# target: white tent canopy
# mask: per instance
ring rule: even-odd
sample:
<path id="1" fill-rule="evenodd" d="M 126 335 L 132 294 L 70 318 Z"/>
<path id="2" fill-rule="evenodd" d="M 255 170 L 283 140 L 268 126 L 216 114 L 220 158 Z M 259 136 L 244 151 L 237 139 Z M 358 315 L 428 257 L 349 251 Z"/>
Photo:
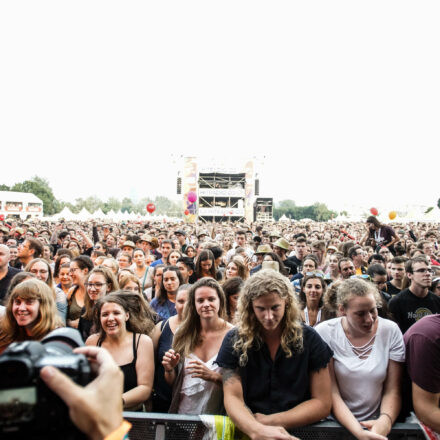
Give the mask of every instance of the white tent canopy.
<path id="1" fill-rule="evenodd" d="M 82 221 L 86 221 L 91 219 L 94 218 L 94 215 L 89 212 L 84 206 L 79 213 L 77 215 L 77 220 Z"/>
<path id="2" fill-rule="evenodd" d="M 62 218 L 66 220 L 71 220 L 75 219 L 76 216 L 66 205 L 61 212 L 51 217 L 51 219 L 56 220 L 58 220 Z"/>
<path id="3" fill-rule="evenodd" d="M 105 213 L 103 212 L 101 208 L 100 208 L 97 210 L 92 214 L 93 218 L 98 219 L 107 219 L 107 217 Z"/>

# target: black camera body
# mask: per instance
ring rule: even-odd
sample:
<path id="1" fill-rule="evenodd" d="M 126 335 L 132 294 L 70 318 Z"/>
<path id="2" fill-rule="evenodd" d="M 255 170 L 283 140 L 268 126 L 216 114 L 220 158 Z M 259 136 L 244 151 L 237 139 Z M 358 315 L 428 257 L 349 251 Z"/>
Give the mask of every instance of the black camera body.
<path id="1" fill-rule="evenodd" d="M 39 376 L 40 370 L 47 365 L 56 367 L 78 384 L 84 386 L 91 381 L 91 372 L 88 360 L 84 355 L 72 353 L 74 348 L 84 345 L 78 331 L 70 328 L 59 328 L 48 334 L 41 342 L 33 341 L 20 342 L 11 344 L 0 357 L 0 439 L 14 439 L 23 438 L 38 439 L 42 438 L 49 439 L 53 438 L 74 439 L 85 438 L 70 421 L 68 409 L 62 400 L 46 386 Z"/>

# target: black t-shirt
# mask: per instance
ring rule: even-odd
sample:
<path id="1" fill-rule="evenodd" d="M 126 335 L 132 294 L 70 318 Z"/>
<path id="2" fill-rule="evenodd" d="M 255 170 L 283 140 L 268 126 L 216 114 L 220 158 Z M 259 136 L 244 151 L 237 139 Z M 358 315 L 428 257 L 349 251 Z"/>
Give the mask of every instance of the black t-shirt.
<path id="1" fill-rule="evenodd" d="M 291 256 L 293 257 L 289 257 L 284 263 L 286 266 L 286 262 L 289 262 L 291 269 L 290 275 L 293 275 L 298 273 L 302 265 L 302 260 L 298 259 L 297 256 Z"/>
<path id="2" fill-rule="evenodd" d="M 386 291 L 389 295 L 394 296 L 400 293 L 401 289 L 398 288 L 394 286 L 391 282 L 392 281 L 387 281 L 386 286 Z"/>
<path id="3" fill-rule="evenodd" d="M 3 303 L 8 289 L 11 281 L 14 276 L 21 271 L 20 269 L 12 268 L 13 267 L 8 267 L 8 271 L 5 276 L 5 277 L 0 280 L 0 304 L 2 304 Z"/>
<path id="4" fill-rule="evenodd" d="M 284 265 L 287 270 L 289 275 L 297 273 L 297 265 L 287 258 L 283 262 Z"/>
<path id="5" fill-rule="evenodd" d="M 300 353 L 293 352 L 292 357 L 287 358 L 280 345 L 273 362 L 268 347 L 264 343 L 249 350 L 247 364 L 243 367 L 239 367 L 239 355 L 233 350 L 233 344 L 237 334 L 237 329 L 230 330 L 225 337 L 215 363 L 222 367 L 232 369 L 238 369 L 242 382 L 244 401 L 253 413 L 271 414 L 288 410 L 305 401 L 310 399 L 310 373 L 325 368 L 332 357 L 334 353 L 313 328 L 303 325 L 304 350 Z"/>
<path id="6" fill-rule="evenodd" d="M 403 290 L 391 299 L 388 306 L 393 319 L 399 326 L 403 334 L 416 322 L 427 315 L 436 314 L 440 314 L 440 297 L 436 296 L 434 293 L 430 292 L 424 297 L 420 298 L 414 295 L 409 288 Z"/>

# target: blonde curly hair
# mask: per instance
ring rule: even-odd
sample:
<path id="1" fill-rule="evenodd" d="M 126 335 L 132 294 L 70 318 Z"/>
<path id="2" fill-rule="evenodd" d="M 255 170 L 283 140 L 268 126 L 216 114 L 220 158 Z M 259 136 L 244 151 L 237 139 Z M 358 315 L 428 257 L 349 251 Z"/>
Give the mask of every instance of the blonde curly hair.
<path id="1" fill-rule="evenodd" d="M 258 298 L 271 293 L 277 293 L 281 298 L 285 300 L 285 313 L 279 325 L 282 327 L 281 342 L 281 347 L 285 354 L 288 358 L 292 356 L 294 352 L 301 352 L 303 349 L 303 334 L 300 309 L 291 284 L 286 277 L 275 271 L 268 269 L 259 271 L 245 282 L 239 297 L 238 308 L 235 319 L 237 330 L 237 336 L 233 344 L 234 349 L 239 355 L 239 365 L 243 367 L 247 364 L 248 358 L 248 351 L 254 347 L 260 348 L 263 342 L 261 325 L 257 318 L 253 309 L 253 301 Z"/>

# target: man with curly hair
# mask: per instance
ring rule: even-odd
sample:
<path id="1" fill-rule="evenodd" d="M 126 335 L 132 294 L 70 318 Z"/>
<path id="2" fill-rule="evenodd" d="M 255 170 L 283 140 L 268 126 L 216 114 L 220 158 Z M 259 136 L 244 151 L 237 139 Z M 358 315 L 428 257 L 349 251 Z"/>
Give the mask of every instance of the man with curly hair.
<path id="1" fill-rule="evenodd" d="M 262 270 L 246 281 L 239 298 L 237 326 L 228 332 L 223 342 L 216 362 L 223 368 L 224 405 L 228 414 L 239 429 L 253 440 L 268 439 L 293 439 L 286 429 L 307 425 L 316 422 L 329 415 L 331 407 L 331 384 L 328 365 L 333 353 L 313 328 L 303 325 L 301 321 L 300 311 L 289 280 L 278 272 L 269 269 Z"/>

